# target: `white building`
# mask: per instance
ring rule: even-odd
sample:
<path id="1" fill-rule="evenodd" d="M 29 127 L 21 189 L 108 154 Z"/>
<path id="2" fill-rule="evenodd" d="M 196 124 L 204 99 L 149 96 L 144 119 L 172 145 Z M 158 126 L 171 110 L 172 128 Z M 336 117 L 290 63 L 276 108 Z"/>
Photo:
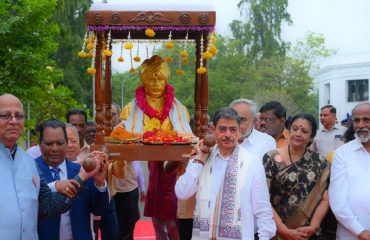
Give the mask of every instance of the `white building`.
<path id="1" fill-rule="evenodd" d="M 337 111 L 337 118 L 339 122 L 347 117 L 347 114 L 351 115 L 351 110 L 358 102 L 369 101 L 369 90 L 370 68 L 370 52 L 364 52 L 366 53 L 349 54 L 335 55 L 323 61 L 320 65 L 320 70 L 315 79 L 315 81 L 319 86 L 319 104 L 320 108 L 325 105 L 330 104 L 336 107 Z"/>

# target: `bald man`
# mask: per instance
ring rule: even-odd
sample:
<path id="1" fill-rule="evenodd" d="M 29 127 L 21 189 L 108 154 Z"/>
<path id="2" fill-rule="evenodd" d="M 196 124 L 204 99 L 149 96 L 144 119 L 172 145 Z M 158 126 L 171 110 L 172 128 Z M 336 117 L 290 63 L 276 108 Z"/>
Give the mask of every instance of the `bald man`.
<path id="1" fill-rule="evenodd" d="M 22 103 L 18 98 L 10 94 L 5 94 L 0 96 L 0 181 L 2 185 L 0 197 L 0 235 L 2 239 L 12 240 L 29 239 L 38 239 L 37 230 L 37 222 L 38 216 L 43 217 L 49 217 L 66 212 L 70 208 L 71 202 L 69 198 L 58 193 L 51 193 L 51 191 L 43 179 L 39 174 L 35 163 L 31 156 L 24 151 L 16 142 L 20 137 L 23 132 L 24 126 L 24 115 Z M 84 184 L 83 182 L 99 171 L 98 167 L 92 172 L 88 173 L 81 171 L 76 179 L 71 181 L 67 184 L 73 184 L 74 189 L 78 190 Z M 65 186 L 66 182 L 56 185 L 58 191 L 60 188 L 61 184 Z M 74 197 L 77 192 L 69 193 L 69 197 Z"/>

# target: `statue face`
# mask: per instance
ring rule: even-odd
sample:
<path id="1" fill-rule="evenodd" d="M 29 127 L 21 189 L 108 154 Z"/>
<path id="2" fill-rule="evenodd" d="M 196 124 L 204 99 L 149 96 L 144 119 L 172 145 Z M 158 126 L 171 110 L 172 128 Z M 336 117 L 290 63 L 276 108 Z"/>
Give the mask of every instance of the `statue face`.
<path id="1" fill-rule="evenodd" d="M 161 97 L 163 96 L 165 91 L 165 87 L 167 83 L 167 80 L 165 76 L 158 71 L 156 71 L 151 74 L 146 74 L 143 76 L 142 77 L 142 82 L 145 89 L 146 94 L 147 94 L 152 97 Z"/>

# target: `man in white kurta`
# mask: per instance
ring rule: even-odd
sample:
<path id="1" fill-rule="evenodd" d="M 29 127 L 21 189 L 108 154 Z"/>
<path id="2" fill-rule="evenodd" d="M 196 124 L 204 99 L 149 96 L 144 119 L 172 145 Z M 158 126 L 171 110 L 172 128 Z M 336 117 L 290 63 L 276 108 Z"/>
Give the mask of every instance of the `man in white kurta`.
<path id="1" fill-rule="evenodd" d="M 329 196 L 330 206 L 338 222 L 336 238 L 340 240 L 356 240 L 354 239 L 366 240 L 370 239 L 370 153 L 370 103 L 367 102 L 356 105 L 352 112 L 353 125 L 356 139 L 338 148 L 335 152 L 334 159 L 331 170 L 331 174 L 329 190 Z"/>
<path id="2" fill-rule="evenodd" d="M 243 148 L 238 146 L 237 142 L 240 136 L 240 118 L 237 112 L 230 108 L 224 108 L 216 112 L 213 120 L 214 126 L 213 133 L 216 138 L 217 144 L 211 151 L 211 153 L 205 153 L 209 149 L 203 145 L 202 140 L 195 148 L 196 155 L 190 160 L 185 172 L 178 180 L 175 187 L 175 191 L 178 198 L 184 200 L 189 198 L 196 192 L 197 203 L 194 215 L 193 239 L 241 239 L 254 240 L 254 216 L 257 220 L 259 239 L 270 239 L 275 235 L 276 229 L 271 208 L 264 170 L 261 162 L 253 155 L 249 153 Z"/>

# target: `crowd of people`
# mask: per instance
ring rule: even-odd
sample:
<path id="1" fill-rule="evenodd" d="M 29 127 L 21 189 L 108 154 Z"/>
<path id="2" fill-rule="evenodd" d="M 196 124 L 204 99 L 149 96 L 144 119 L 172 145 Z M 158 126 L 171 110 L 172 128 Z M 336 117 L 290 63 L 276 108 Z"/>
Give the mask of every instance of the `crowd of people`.
<path id="1" fill-rule="evenodd" d="M 287 119 L 287 111 L 281 103 L 273 101 L 264 104 L 258 110 L 255 101 L 247 99 L 235 99 L 229 106 L 221 108 L 212 116 L 210 129 L 216 140 L 215 147 L 209 147 L 201 140 L 195 145 L 188 163 L 171 162 L 171 168 L 167 162 L 148 161 L 149 179 L 146 191 L 140 161 L 107 161 L 108 157 L 104 152 L 90 151 L 90 145 L 94 143 L 95 125 L 89 121 L 85 111 L 73 109 L 66 113 L 66 123 L 56 119 L 50 119 L 40 124 L 38 145 L 24 151 L 17 142 L 23 131 L 25 118 L 21 101 L 15 95 L 5 94 L 0 96 L 0 177 L 5 191 L 0 195 L 0 237 L 11 240 L 26 239 L 97 239 L 96 233 L 100 231 L 102 240 L 134 239 L 135 224 L 140 219 L 139 202 L 144 203 L 144 215 L 152 218 L 156 239 L 262 239 L 317 239 L 370 240 L 370 189 L 366 186 L 370 179 L 370 102 L 358 103 L 352 110 L 352 118 L 347 127 L 340 126 L 337 122 L 335 107 L 331 105 L 323 106 L 320 111 L 321 128 L 311 114 L 299 113 Z M 157 128 L 185 133 L 192 133 L 188 111 L 174 96 L 173 87 L 167 83 L 170 77 L 168 64 L 157 55 L 143 62 L 139 69 L 139 74 L 142 84 L 136 91 L 135 99 L 121 109 L 116 103 L 111 105 L 112 124 L 113 128 L 122 127 L 131 132 L 140 133 Z M 97 164 L 93 171 L 87 172 L 81 163 L 91 159 Z"/>

